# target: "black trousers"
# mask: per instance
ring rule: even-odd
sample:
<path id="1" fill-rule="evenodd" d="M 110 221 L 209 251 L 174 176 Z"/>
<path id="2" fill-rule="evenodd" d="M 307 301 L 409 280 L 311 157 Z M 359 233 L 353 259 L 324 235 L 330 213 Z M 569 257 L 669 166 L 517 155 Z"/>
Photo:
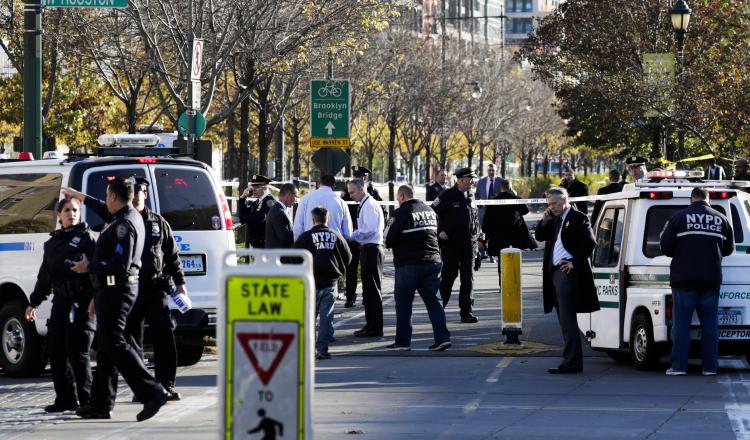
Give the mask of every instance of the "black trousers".
<path id="1" fill-rule="evenodd" d="M 456 278 L 460 275 L 459 305 L 460 311 L 460 316 L 464 318 L 472 315 L 474 301 L 473 296 L 474 273 L 473 270 L 475 251 L 474 247 L 469 244 L 457 246 L 445 244 L 441 246 L 441 256 L 443 263 L 441 278 L 440 292 L 443 303 L 443 307 L 447 306 L 450 299 L 454 282 Z"/>
<path id="2" fill-rule="evenodd" d="M 358 281 L 358 269 L 360 261 L 360 256 L 359 243 L 350 240 L 349 245 L 352 256 L 350 264 L 347 266 L 346 281 L 345 285 L 346 293 L 345 292 L 347 302 L 356 302 L 357 296 L 356 292 Z"/>
<path id="3" fill-rule="evenodd" d="M 363 298 L 363 302 L 365 310 L 366 328 L 371 331 L 376 332 L 383 332 L 383 314 L 381 290 L 383 267 L 383 252 L 379 245 L 368 245 L 360 245 L 360 259 L 362 271 Z"/>
<path id="4" fill-rule="evenodd" d="M 163 387 L 149 373 L 134 346 L 132 338 L 127 332 L 127 319 L 137 297 L 138 287 L 137 283 L 129 283 L 125 285 L 99 289 L 96 294 L 95 301 L 98 325 L 96 334 L 98 343 L 97 368 L 94 375 L 91 399 L 91 405 L 100 410 L 113 410 L 115 401 L 117 386 L 118 370 L 136 396 L 143 402 L 150 400 L 163 391 Z"/>
<path id="5" fill-rule="evenodd" d="M 552 275 L 553 284 L 555 289 L 556 307 L 559 322 L 562 332 L 564 342 L 563 361 L 560 365 L 561 368 L 570 369 L 580 369 L 583 365 L 582 344 L 577 320 L 577 316 L 574 305 L 574 280 L 573 275 L 568 275 L 558 268 L 554 268 Z"/>
<path id="6" fill-rule="evenodd" d="M 175 383 L 177 362 L 177 354 L 174 334 L 175 324 L 168 305 L 167 292 L 148 284 L 140 284 L 138 296 L 128 319 L 127 328 L 133 339 L 135 349 L 143 359 L 143 347 L 144 323 L 147 322 L 149 326 L 154 348 L 154 376 L 165 388 L 174 387 Z"/>
<path id="7" fill-rule="evenodd" d="M 89 319 L 87 311 L 88 307 L 88 302 L 78 304 L 74 302 L 57 299 L 53 303 L 50 317 L 48 324 L 47 344 L 54 388 L 56 393 L 55 404 L 63 406 L 78 404 L 83 405 L 89 405 L 92 381 L 92 372 L 89 354 L 94 335 L 95 319 Z M 69 319 L 73 307 L 73 322 Z"/>

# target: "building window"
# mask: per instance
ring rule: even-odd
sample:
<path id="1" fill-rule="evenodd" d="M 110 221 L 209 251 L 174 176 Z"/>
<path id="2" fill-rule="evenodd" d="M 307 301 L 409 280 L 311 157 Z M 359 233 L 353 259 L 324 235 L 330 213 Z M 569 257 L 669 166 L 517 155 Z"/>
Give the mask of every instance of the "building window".
<path id="1" fill-rule="evenodd" d="M 505 5 L 506 3 L 506 12 L 533 12 L 533 4 L 532 0 L 506 0 Z"/>
<path id="2" fill-rule="evenodd" d="M 507 34 L 527 34 L 533 31 L 532 19 L 531 18 L 512 18 L 508 20 Z"/>

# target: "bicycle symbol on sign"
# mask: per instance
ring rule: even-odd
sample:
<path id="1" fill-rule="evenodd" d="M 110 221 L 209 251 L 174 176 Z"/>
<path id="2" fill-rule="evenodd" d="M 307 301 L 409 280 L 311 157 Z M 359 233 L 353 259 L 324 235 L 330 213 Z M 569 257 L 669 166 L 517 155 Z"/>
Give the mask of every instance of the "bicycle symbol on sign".
<path id="1" fill-rule="evenodd" d="M 329 82 L 323 87 L 318 90 L 318 94 L 320 98 L 325 98 L 329 96 L 336 98 L 340 97 L 342 92 L 341 88 L 337 87 L 334 82 Z"/>

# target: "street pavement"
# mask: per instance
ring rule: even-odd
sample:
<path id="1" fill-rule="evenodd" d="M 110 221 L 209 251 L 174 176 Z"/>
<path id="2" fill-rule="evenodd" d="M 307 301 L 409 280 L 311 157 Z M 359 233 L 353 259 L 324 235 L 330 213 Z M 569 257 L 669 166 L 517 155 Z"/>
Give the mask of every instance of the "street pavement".
<path id="1" fill-rule="evenodd" d="M 524 349 L 509 350 L 501 345 L 499 291 L 497 285 L 497 263 L 485 263 L 477 275 L 475 312 L 481 321 L 477 324 L 460 324 L 457 306 L 458 283 L 446 312 L 454 346 L 449 351 L 437 353 L 426 350 L 433 341 L 427 314 L 418 296 L 414 306 L 414 334 L 411 352 L 390 352 L 384 348 L 394 340 L 393 267 L 387 263 L 384 287 L 385 337 L 365 340 L 351 336 L 353 331 L 363 326 L 363 308 L 359 306 L 344 310 L 342 301 L 336 301 L 336 341 L 331 347 L 332 359 L 317 362 L 313 413 L 316 439 L 490 439 L 499 438 L 552 439 L 565 438 L 588 439 L 632 438 L 641 439 L 750 439 L 750 374 L 743 358 L 722 358 L 719 376 L 701 377 L 699 362 L 693 360 L 688 377 L 667 377 L 662 370 L 645 372 L 586 349 L 583 375 L 549 375 L 546 370 L 559 364 L 561 339 L 555 315 L 543 315 L 541 300 L 541 251 L 524 253 L 523 272 L 524 294 Z M 141 406 L 130 402 L 132 392 L 121 382 L 113 420 L 101 421 L 80 420 L 71 413 L 48 415 L 41 409 L 55 398 L 49 375 L 33 379 L 15 379 L 0 375 L 0 439 L 32 438 L 37 439 L 201 439 L 218 437 L 216 375 L 220 359 L 209 353 L 198 365 L 179 369 L 177 386 L 184 400 L 167 404 L 156 417 L 140 424 L 134 419 Z M 261 439 L 262 435 L 247 435 L 247 439 Z"/>

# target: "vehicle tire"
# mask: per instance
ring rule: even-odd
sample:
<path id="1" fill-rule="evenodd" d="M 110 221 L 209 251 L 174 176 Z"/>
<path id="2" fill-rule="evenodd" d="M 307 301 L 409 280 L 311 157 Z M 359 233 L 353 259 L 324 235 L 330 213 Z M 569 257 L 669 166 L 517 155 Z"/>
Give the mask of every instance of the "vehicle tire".
<path id="1" fill-rule="evenodd" d="M 37 377 L 43 372 L 47 362 L 46 354 L 44 348 L 44 339 L 38 335 L 34 323 L 25 320 L 25 304 L 15 301 L 6 304 L 0 308 L 0 368 L 8 375 L 14 377 Z"/>
<path id="2" fill-rule="evenodd" d="M 651 322 L 650 317 L 642 313 L 634 317 L 631 328 L 630 353 L 631 361 L 636 368 L 642 370 L 651 370 L 657 367 L 660 359 L 660 352 L 654 341 L 653 332 L 653 326 Z"/>
<path id="3" fill-rule="evenodd" d="M 177 366 L 190 366 L 199 362 L 202 356 L 204 349 L 204 342 L 202 336 L 200 339 L 184 341 L 177 343 Z"/>
<path id="4" fill-rule="evenodd" d="M 631 356 L 630 352 L 626 351 L 616 350 L 607 350 L 605 353 L 612 359 L 618 362 L 628 362 L 631 360 Z"/>

